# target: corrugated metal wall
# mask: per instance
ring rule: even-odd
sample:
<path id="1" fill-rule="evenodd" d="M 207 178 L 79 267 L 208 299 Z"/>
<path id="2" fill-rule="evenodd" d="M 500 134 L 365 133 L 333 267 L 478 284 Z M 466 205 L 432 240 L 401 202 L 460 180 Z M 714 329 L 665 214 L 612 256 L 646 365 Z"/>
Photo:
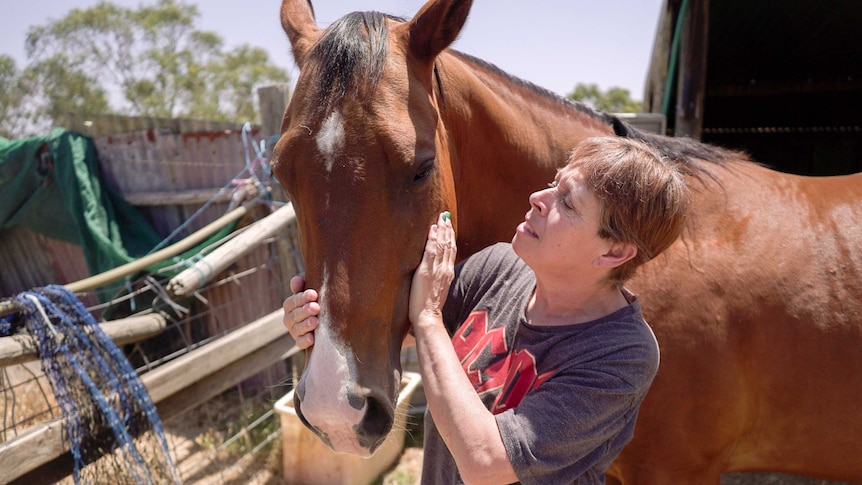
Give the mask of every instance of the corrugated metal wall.
<path id="1" fill-rule="evenodd" d="M 103 172 L 107 179 L 127 200 L 140 209 L 161 235 L 166 237 L 182 225 L 187 224 L 169 243 L 173 243 L 228 212 L 232 190 L 229 183 L 256 157 L 255 151 L 243 144 L 242 124 L 188 120 L 102 116 L 88 119 L 70 117 L 67 123 L 70 129 L 91 136 L 95 143 Z M 297 271 L 295 265 L 278 261 L 278 250 L 274 242 L 258 248 L 234 264 L 229 271 L 246 273 L 241 284 L 224 284 L 203 289 L 199 294 L 207 303 L 208 334 L 220 334 L 269 313 L 280 306 L 285 292 L 287 279 Z M 48 284 L 66 284 L 89 276 L 80 248 L 76 245 L 53 240 L 23 229 L 0 232 L 0 296 L 11 296 L 21 291 Z M 261 206 L 239 224 L 244 225 L 268 214 L 267 206 Z M 252 136 L 259 130 L 254 126 L 250 132 Z"/>

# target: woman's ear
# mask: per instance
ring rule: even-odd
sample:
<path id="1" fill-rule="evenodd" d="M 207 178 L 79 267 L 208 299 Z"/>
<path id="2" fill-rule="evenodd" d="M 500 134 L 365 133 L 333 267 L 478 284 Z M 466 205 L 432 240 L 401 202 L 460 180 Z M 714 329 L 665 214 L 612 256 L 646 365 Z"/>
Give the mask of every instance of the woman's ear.
<path id="1" fill-rule="evenodd" d="M 606 252 L 597 258 L 593 265 L 610 269 L 619 266 L 632 259 L 637 255 L 637 247 L 634 243 L 617 241 L 612 243 Z"/>

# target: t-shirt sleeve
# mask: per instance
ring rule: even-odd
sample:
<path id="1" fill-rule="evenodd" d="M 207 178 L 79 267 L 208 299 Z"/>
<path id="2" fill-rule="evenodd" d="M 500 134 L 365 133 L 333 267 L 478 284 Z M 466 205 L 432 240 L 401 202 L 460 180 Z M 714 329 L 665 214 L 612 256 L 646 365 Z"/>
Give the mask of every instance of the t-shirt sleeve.
<path id="1" fill-rule="evenodd" d="M 587 478 L 586 483 L 600 483 L 601 468 L 596 465 L 609 460 L 631 439 L 639 405 L 654 376 L 657 356 L 644 347 L 640 357 L 630 360 L 621 355 L 619 361 L 605 361 L 564 369 L 526 395 L 518 406 L 496 416 L 498 427 L 511 462 L 522 483 L 572 483 L 581 478 Z"/>

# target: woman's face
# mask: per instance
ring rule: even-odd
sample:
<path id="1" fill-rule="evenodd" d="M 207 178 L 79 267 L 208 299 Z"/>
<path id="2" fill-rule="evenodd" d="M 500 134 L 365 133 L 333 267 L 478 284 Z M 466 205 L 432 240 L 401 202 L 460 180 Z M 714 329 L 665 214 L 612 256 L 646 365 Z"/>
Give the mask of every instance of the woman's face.
<path id="1" fill-rule="evenodd" d="M 592 267 L 597 259 L 611 248 L 612 241 L 599 237 L 599 216 L 600 202 L 588 188 L 579 169 L 567 166 L 558 172 L 553 183 L 546 189 L 535 192 L 530 197 L 531 209 L 525 214 L 525 221 L 518 226 L 512 242 L 515 251 L 537 274 L 546 271 L 570 271 L 574 269 Z"/>

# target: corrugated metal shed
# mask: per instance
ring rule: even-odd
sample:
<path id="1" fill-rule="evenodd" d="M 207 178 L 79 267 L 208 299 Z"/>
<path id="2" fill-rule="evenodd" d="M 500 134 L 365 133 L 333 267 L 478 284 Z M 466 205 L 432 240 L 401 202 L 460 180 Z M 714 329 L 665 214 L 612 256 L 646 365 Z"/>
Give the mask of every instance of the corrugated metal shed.
<path id="1" fill-rule="evenodd" d="M 70 116 L 66 123 L 72 129 L 92 137 L 97 149 L 100 167 L 106 178 L 124 198 L 141 211 L 162 237 L 177 233 L 169 243 L 177 241 L 224 215 L 231 202 L 232 188 L 226 187 L 246 167 L 248 150 L 242 141 L 242 124 L 191 120 L 146 118 L 106 115 L 84 118 Z M 279 308 L 285 293 L 286 280 L 297 272 L 296 268 L 283 268 L 275 264 L 277 248 L 274 241 L 240 258 L 226 273 L 244 275 L 242 284 L 213 285 L 199 292 L 208 303 L 204 318 L 208 335 L 219 335 Z M 0 231 L 0 297 L 8 297 L 29 289 L 50 284 L 67 284 L 90 276 L 80 246 L 55 240 L 25 229 Z M 266 207 L 259 207 L 239 223 L 243 226 L 270 213 Z M 89 304 L 98 303 L 92 293 L 80 295 Z M 261 127 L 252 127 L 250 135 L 256 135 Z"/>
<path id="2" fill-rule="evenodd" d="M 857 0 L 785 0 L 780 2 L 763 0 L 667 0 L 657 31 L 645 95 L 645 111 L 666 113 L 669 131 L 677 136 L 691 136 L 724 146 L 746 150 L 758 161 L 783 171 L 819 175 L 857 172 L 862 170 L 862 71 L 862 3 Z M 678 47 L 674 48 L 674 35 L 678 36 Z"/>

